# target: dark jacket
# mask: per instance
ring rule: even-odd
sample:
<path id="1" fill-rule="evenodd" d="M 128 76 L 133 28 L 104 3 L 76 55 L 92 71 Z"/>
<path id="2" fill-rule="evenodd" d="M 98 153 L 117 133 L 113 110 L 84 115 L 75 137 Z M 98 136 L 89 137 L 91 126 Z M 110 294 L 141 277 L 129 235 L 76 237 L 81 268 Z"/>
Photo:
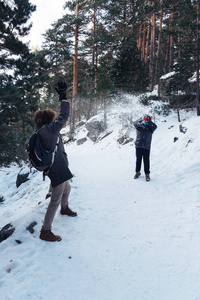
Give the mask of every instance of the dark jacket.
<path id="1" fill-rule="evenodd" d="M 142 118 L 134 122 L 134 125 L 137 130 L 137 135 L 135 143 L 136 148 L 141 148 L 150 150 L 152 137 L 152 133 L 156 130 L 157 126 L 157 125 L 150 120 L 147 125 L 145 125 L 141 122 L 143 122 Z"/>
<path id="2" fill-rule="evenodd" d="M 57 150 L 55 155 L 54 162 L 50 169 L 49 168 L 48 177 L 50 178 L 52 187 L 54 187 L 62 183 L 67 180 L 71 179 L 73 176 L 69 169 L 68 165 L 69 165 L 66 152 L 65 154 L 64 146 L 60 132 L 66 123 L 68 119 L 69 113 L 69 103 L 66 101 L 61 101 L 61 107 L 59 116 L 50 124 L 46 124 L 42 126 L 39 132 L 39 137 L 43 147 L 48 151 L 53 152 L 55 148 L 57 141 L 59 135 L 59 141 Z"/>

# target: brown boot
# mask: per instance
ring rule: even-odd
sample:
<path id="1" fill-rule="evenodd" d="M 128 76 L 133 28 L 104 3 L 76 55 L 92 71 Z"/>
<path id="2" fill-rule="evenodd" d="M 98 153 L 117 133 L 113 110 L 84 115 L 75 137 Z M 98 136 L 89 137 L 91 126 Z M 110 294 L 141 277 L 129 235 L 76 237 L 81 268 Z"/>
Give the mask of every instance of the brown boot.
<path id="1" fill-rule="evenodd" d="M 134 179 L 137 179 L 141 174 L 140 170 L 138 173 L 137 171 L 134 177 Z"/>
<path id="2" fill-rule="evenodd" d="M 146 181 L 150 181 L 150 176 L 151 175 L 147 174 L 144 176 L 146 177 Z"/>
<path id="3" fill-rule="evenodd" d="M 44 230 L 42 229 L 40 234 L 40 238 L 41 240 L 53 242 L 57 241 L 61 241 L 62 239 L 59 235 L 55 235 L 50 231 L 52 230 Z"/>
<path id="4" fill-rule="evenodd" d="M 68 206 L 65 208 L 61 208 L 60 213 L 63 215 L 67 215 L 73 217 L 77 216 L 77 213 L 72 211 Z"/>

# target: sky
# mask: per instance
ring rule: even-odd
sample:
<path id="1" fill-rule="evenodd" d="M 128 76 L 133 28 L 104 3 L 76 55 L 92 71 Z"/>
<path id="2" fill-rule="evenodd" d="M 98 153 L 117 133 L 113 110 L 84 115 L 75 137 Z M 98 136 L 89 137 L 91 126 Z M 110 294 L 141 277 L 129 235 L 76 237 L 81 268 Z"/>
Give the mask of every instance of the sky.
<path id="1" fill-rule="evenodd" d="M 63 13 L 64 12 L 63 7 L 66 1 L 67 0 L 30 0 L 31 3 L 37 6 L 36 10 L 32 15 L 31 19 L 30 20 L 33 24 L 32 28 L 29 35 L 26 39 L 26 40 L 30 41 L 30 47 L 37 47 L 41 48 L 42 43 L 43 39 L 42 34 L 44 34 L 47 29 L 49 29 L 51 24 L 61 17 L 62 17 Z"/>

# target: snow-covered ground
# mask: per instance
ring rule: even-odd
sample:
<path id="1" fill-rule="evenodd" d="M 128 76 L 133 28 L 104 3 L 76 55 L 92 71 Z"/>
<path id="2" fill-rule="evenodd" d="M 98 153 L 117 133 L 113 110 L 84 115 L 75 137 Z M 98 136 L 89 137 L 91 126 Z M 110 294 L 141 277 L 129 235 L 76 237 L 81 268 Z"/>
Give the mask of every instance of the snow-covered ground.
<path id="1" fill-rule="evenodd" d="M 58 211 L 54 220 L 52 231 L 62 236 L 62 241 L 58 243 L 50 243 L 39 240 L 39 235 L 45 212 L 49 202 L 45 197 L 48 190 L 49 180 L 42 181 L 42 173 L 36 172 L 31 174 L 28 181 L 17 188 L 15 182 L 20 169 L 15 165 L 0 169 L 0 196 L 4 196 L 5 200 L 0 206 L 0 228 L 11 222 L 16 229 L 12 236 L 0 244 L 0 300 L 9 300 L 118 300 L 200 300 L 200 294 L 200 141 L 200 132 L 199 119 L 194 112 L 181 112 L 182 125 L 187 129 L 185 134 L 180 132 L 176 114 L 172 113 L 166 117 L 155 113 L 155 121 L 158 127 L 153 136 L 151 152 L 151 181 L 146 183 L 143 172 L 139 179 L 134 180 L 135 166 L 135 151 L 134 142 L 121 146 L 116 141 L 122 132 L 128 129 L 130 136 L 135 137 L 135 129 L 126 126 L 126 116 L 137 119 L 145 112 L 152 113 L 151 108 L 144 107 L 133 97 L 129 97 L 128 103 L 123 107 L 115 106 L 109 114 L 108 125 L 114 132 L 96 144 L 89 140 L 82 145 L 70 144 L 66 146 L 71 170 L 75 176 L 71 184 L 70 207 L 79 214 L 76 218 L 62 216 Z M 33 221 L 37 222 L 32 235 L 26 228 Z M 79 138 L 86 133 L 80 130 Z M 23 243 L 19 244 L 15 240 L 19 240 Z M 179 139 L 174 142 L 174 136 Z"/>

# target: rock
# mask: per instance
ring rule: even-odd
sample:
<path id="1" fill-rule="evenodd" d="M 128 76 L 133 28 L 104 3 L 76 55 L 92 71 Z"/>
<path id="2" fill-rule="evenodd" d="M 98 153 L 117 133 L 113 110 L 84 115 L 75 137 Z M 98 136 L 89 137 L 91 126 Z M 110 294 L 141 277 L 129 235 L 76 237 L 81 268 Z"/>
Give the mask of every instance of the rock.
<path id="1" fill-rule="evenodd" d="M 171 73 L 166 74 L 159 78 L 158 91 L 158 97 L 164 99 L 168 97 L 167 94 L 167 89 L 169 84 L 172 77 L 175 73 L 173 72 L 169 72 Z"/>
<path id="2" fill-rule="evenodd" d="M 128 138 L 130 139 L 126 139 L 123 144 L 124 145 L 129 143 L 133 141 L 133 138 Z"/>
<path id="3" fill-rule="evenodd" d="M 128 138 L 126 135 L 121 137 L 116 141 L 121 145 L 124 145 L 133 141 L 133 138 Z"/>
<path id="4" fill-rule="evenodd" d="M 88 136 L 93 142 L 97 142 L 96 141 L 99 136 L 105 129 L 104 125 L 104 121 L 99 117 L 95 116 L 86 122 L 85 126 L 88 131 L 87 137 Z"/>
<path id="5" fill-rule="evenodd" d="M 34 232 L 34 231 L 33 227 L 37 225 L 37 222 L 35 221 L 33 222 L 28 226 L 26 227 L 26 231 L 27 229 L 32 235 Z"/>
<path id="6" fill-rule="evenodd" d="M 191 143 L 193 143 L 193 139 L 189 139 L 185 147 L 186 147 Z"/>
<path id="7" fill-rule="evenodd" d="M 179 125 L 179 128 L 180 132 L 184 133 L 184 135 L 187 131 L 187 128 L 182 126 L 183 125 Z"/>
<path id="8" fill-rule="evenodd" d="M 22 242 L 23 241 L 17 240 L 15 240 L 17 244 L 21 244 Z"/>
<path id="9" fill-rule="evenodd" d="M 174 141 L 175 143 L 178 139 L 178 137 L 174 137 Z"/>
<path id="10" fill-rule="evenodd" d="M 96 134 L 94 134 L 90 132 L 88 132 L 87 137 L 89 138 L 94 142 L 98 141 L 97 140 L 97 138 Z"/>
<path id="11" fill-rule="evenodd" d="M 100 136 L 99 140 L 101 141 L 102 140 L 111 134 L 113 131 L 110 131 Z"/>
<path id="12" fill-rule="evenodd" d="M 120 145 L 123 144 L 124 140 L 124 136 L 123 136 L 119 138 L 118 137 L 117 141 Z"/>
<path id="13" fill-rule="evenodd" d="M 29 179 L 28 177 L 30 172 L 28 168 L 22 168 L 18 174 L 17 176 L 16 183 L 17 188 L 23 183 L 29 180 Z"/>
<path id="14" fill-rule="evenodd" d="M 76 125 L 77 128 L 85 125 L 85 121 L 79 121 Z"/>
<path id="15" fill-rule="evenodd" d="M 0 230 L 0 243 L 5 240 L 10 236 L 12 235 L 15 230 L 15 229 L 11 223 L 10 223 L 6 225 Z"/>
<path id="16" fill-rule="evenodd" d="M 81 145 L 87 141 L 87 138 L 86 137 L 78 140 L 77 141 L 77 145 Z"/>

